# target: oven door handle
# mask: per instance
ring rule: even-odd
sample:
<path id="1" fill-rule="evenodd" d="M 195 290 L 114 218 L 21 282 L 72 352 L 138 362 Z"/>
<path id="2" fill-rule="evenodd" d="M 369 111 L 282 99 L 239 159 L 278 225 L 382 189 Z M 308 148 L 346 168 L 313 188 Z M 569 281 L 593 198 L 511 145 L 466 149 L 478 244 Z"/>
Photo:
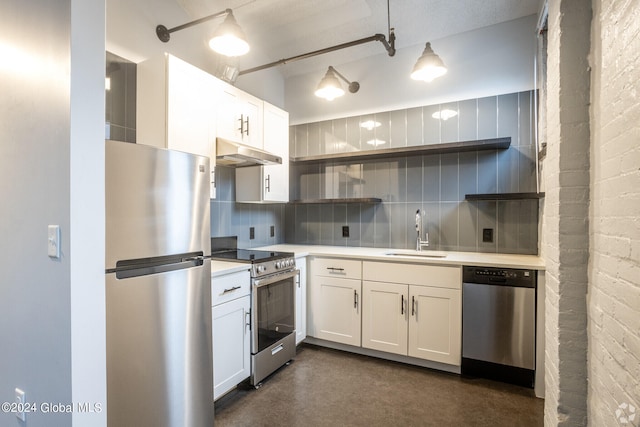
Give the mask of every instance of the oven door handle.
<path id="1" fill-rule="evenodd" d="M 279 281 L 286 280 L 290 278 L 294 278 L 300 271 L 296 269 L 289 272 L 282 273 L 278 273 L 270 276 L 253 280 L 254 287 L 260 287 L 279 282 Z"/>

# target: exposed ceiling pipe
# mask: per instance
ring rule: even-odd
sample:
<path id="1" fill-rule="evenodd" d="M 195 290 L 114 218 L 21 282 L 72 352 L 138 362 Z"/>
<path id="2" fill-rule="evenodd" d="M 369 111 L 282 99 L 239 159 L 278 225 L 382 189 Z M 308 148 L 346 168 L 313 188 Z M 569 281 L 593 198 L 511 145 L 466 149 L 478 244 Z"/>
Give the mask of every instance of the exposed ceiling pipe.
<path id="1" fill-rule="evenodd" d="M 394 56 L 396 52 L 395 45 L 395 38 L 394 28 L 391 28 L 390 23 L 390 11 L 389 0 L 387 0 L 388 24 L 389 39 L 388 42 L 384 34 L 376 34 L 372 36 L 322 49 L 306 53 L 283 59 L 245 70 L 240 71 L 237 75 L 242 75 L 289 63 L 328 53 L 366 43 L 377 41 L 382 43 L 389 56 Z"/>
<path id="2" fill-rule="evenodd" d="M 240 71 L 238 75 L 242 75 L 289 63 L 328 53 L 366 43 L 377 41 L 381 42 L 384 46 L 389 56 L 394 56 L 396 51 L 395 48 L 395 37 L 394 30 L 390 28 L 389 40 L 388 42 L 384 34 L 376 34 L 372 36 L 322 49 L 306 53 L 283 59 L 259 66 Z"/>

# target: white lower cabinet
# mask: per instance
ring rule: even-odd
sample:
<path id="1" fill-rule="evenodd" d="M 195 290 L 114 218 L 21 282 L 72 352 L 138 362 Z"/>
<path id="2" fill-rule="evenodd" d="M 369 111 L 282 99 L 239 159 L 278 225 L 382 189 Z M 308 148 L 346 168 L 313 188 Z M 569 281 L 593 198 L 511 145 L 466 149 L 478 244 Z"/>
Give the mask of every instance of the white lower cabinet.
<path id="1" fill-rule="evenodd" d="M 296 345 L 300 344 L 307 336 L 306 316 L 307 318 L 307 274 L 306 257 L 295 258 L 296 266 L 299 272 L 296 281 L 295 311 L 296 313 L 295 323 L 296 333 Z"/>
<path id="2" fill-rule="evenodd" d="M 349 259 L 309 257 L 309 287 L 307 332 L 309 336 L 318 339 L 460 367 L 461 361 L 461 278 L 461 268 L 457 266 L 444 266 L 409 263 L 362 261 Z"/>
<path id="3" fill-rule="evenodd" d="M 461 290 L 418 286 L 410 285 L 409 290 L 409 295 L 411 307 L 410 311 L 408 347 L 408 356 L 454 365 L 461 365 Z"/>
<path id="4" fill-rule="evenodd" d="M 308 316 L 308 334 L 316 338 L 349 345 L 361 346 L 361 308 L 360 304 L 361 292 L 361 261 L 317 258 L 310 261 L 311 272 L 310 276 Z"/>
<path id="5" fill-rule="evenodd" d="M 454 365 L 460 365 L 460 291 L 448 289 L 380 282 L 363 281 L 363 292 L 362 347 Z"/>
<path id="6" fill-rule="evenodd" d="M 213 278 L 212 306 L 213 364 L 214 401 L 237 386 L 241 382 L 251 375 L 250 356 L 250 280 L 248 271 Z"/>
<path id="7" fill-rule="evenodd" d="M 362 342 L 362 347 L 403 355 L 407 355 L 407 349 L 408 335 L 407 331 L 408 323 L 407 307 L 408 295 L 408 285 L 388 283 L 364 281 L 363 286 Z"/>
<path id="8" fill-rule="evenodd" d="M 461 281 L 459 267 L 452 267 L 389 263 L 365 262 L 363 268 L 363 283 L 362 347 L 453 365 L 461 365 Z"/>

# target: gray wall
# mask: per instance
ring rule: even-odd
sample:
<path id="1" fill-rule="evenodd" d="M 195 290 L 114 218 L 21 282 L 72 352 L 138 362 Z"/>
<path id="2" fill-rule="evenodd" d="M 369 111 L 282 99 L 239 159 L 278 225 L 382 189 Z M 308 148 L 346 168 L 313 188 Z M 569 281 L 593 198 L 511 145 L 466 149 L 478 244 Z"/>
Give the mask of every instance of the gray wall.
<path id="1" fill-rule="evenodd" d="M 466 202 L 463 197 L 468 193 L 536 192 L 535 159 L 536 152 L 533 136 L 533 91 L 523 92 L 437 105 L 292 126 L 290 134 L 291 152 L 295 156 L 315 155 L 340 151 L 354 151 L 373 148 L 365 142 L 373 138 L 388 141 L 381 148 L 434 144 L 446 142 L 511 136 L 512 142 L 510 149 L 424 155 L 351 163 L 342 161 L 313 164 L 295 164 L 291 169 L 291 199 L 306 199 L 357 197 L 377 197 L 384 201 L 380 204 L 290 204 L 285 209 L 285 240 L 289 243 L 404 248 L 415 248 L 415 215 L 417 208 L 425 213 L 425 230 L 429 230 L 430 248 L 444 250 L 536 254 L 538 249 L 538 200 Z M 459 111 L 459 116 L 445 121 L 434 120 L 430 115 L 441 107 Z M 494 228 L 494 243 L 483 243 L 482 228 Z M 372 131 L 360 128 L 359 123 L 371 119 L 383 124 Z M 342 238 L 342 228 L 346 224 L 350 229 L 350 238 Z"/>
<path id="2" fill-rule="evenodd" d="M 0 343 L 0 402 L 13 402 L 15 387 L 25 390 L 27 402 L 38 404 L 38 411 L 27 415 L 27 426 L 106 425 L 106 414 L 57 414 L 40 412 L 40 403 L 105 402 L 104 261 L 104 1 L 87 2 L 79 0 L 26 2 L 18 0 L 0 2 L 0 25 L 2 29 L 0 80 L 2 123 L 0 129 L 0 213 L 3 242 L 0 246 Z M 47 257 L 47 228 L 49 224 L 61 225 L 61 259 Z M 0 411 L 0 426 L 20 425 L 14 414 Z"/>
<path id="3" fill-rule="evenodd" d="M 136 143 L 136 89 L 137 83 L 136 64 L 107 51 L 106 53 L 106 78 L 110 80 L 110 89 L 105 91 L 105 138 L 114 140 Z"/>

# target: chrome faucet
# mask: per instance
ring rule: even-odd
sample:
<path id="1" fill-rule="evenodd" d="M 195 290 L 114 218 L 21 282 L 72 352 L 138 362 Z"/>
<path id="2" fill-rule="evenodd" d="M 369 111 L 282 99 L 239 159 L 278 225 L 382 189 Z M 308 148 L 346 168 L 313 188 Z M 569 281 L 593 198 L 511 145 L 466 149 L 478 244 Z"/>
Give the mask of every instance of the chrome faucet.
<path id="1" fill-rule="evenodd" d="M 415 227 L 417 235 L 416 242 L 416 251 L 421 251 L 423 246 L 429 246 L 429 241 L 428 232 L 425 232 L 425 240 L 421 240 L 422 228 L 422 216 L 419 208 L 416 212 L 416 220 Z"/>

